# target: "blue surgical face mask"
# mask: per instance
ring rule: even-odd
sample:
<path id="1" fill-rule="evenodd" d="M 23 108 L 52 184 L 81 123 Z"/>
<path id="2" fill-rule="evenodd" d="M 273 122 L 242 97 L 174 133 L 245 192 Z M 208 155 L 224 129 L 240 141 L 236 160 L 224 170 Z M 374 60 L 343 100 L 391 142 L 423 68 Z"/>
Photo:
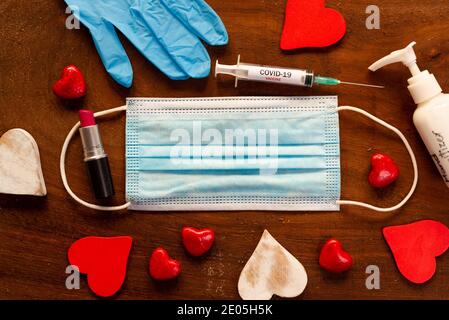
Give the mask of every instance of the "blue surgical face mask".
<path id="1" fill-rule="evenodd" d="M 176 100 L 157 100 L 145 99 L 128 101 L 126 133 L 127 137 L 126 158 L 127 195 L 132 209 L 147 210 L 339 210 L 337 202 L 340 197 L 340 182 L 339 129 L 336 97 L 325 97 L 318 100 L 314 98 L 258 98 L 185 100 L 182 105 Z"/>
<path id="2" fill-rule="evenodd" d="M 126 193 L 129 203 L 121 207 L 108 208 L 87 204 L 96 209 L 105 210 L 123 208 L 146 211 L 241 210 L 338 211 L 341 204 L 358 205 L 381 211 L 393 210 L 397 207 L 383 209 L 359 202 L 340 200 L 341 187 L 339 120 L 338 110 L 348 110 L 361 113 L 384 125 L 389 125 L 359 109 L 348 107 L 338 108 L 337 97 L 333 96 L 317 97 L 255 97 L 176 99 L 128 99 L 127 107 L 110 111 L 127 110 L 126 138 Z M 397 206 L 402 206 L 412 194 L 416 185 L 417 175 L 410 194 Z M 416 174 L 416 162 L 413 161 Z"/>

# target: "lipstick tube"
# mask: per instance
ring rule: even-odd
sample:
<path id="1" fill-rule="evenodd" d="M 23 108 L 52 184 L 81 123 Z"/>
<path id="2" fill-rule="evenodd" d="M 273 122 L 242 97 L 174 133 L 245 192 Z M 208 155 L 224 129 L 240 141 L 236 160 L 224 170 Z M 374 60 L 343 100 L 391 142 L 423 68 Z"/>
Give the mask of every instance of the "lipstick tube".
<path id="1" fill-rule="evenodd" d="M 93 112 L 86 110 L 79 110 L 80 124 L 80 128 L 79 130 L 82 142 L 84 153 L 84 161 L 86 164 L 88 174 L 94 194 L 97 199 L 105 199 L 114 196 L 115 192 L 108 157 L 104 149 L 98 126 L 96 123 Z"/>

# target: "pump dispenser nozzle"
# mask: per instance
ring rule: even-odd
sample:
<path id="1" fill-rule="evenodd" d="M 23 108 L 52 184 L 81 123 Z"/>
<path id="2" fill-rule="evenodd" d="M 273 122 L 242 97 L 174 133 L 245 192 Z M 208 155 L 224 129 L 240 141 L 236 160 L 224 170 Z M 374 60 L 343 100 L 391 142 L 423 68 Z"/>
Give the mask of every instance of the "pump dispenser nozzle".
<path id="1" fill-rule="evenodd" d="M 406 48 L 392 52 L 387 56 L 379 60 L 372 64 L 369 68 L 373 72 L 387 65 L 399 62 L 401 62 L 410 69 L 413 76 L 419 75 L 420 70 L 416 63 L 417 59 L 413 47 L 417 43 L 412 41 Z"/>
<path id="2" fill-rule="evenodd" d="M 443 92 L 434 75 L 429 73 L 427 70 L 421 71 L 417 64 L 417 58 L 413 48 L 416 42 L 412 42 L 405 48 L 393 52 L 372 64 L 368 70 L 375 71 L 387 65 L 399 62 L 402 62 L 410 71 L 413 77 L 408 80 L 409 85 L 408 88 L 416 104 L 419 104 L 428 100 Z"/>

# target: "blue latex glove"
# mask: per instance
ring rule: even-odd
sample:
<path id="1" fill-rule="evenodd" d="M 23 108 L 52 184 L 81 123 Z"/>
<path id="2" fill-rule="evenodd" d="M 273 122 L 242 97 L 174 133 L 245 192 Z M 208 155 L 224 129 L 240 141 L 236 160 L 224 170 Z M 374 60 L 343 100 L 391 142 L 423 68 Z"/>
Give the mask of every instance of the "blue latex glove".
<path id="1" fill-rule="evenodd" d="M 207 77 L 210 72 L 210 58 L 200 39 L 211 45 L 225 45 L 228 41 L 228 36 L 222 21 L 209 5 L 202 0 L 65 0 L 81 23 L 90 30 L 98 52 L 106 69 L 117 82 L 126 87 L 131 87 L 133 79 L 133 73 L 130 61 L 117 35 L 115 27 L 125 35 L 144 56 L 171 79 L 180 80 L 190 78 L 200 78 Z"/>

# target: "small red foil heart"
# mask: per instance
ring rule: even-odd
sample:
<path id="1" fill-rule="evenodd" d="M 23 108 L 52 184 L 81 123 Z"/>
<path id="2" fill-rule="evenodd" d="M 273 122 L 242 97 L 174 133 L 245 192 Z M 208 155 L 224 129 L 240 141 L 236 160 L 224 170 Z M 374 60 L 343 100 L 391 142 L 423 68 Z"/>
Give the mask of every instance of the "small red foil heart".
<path id="1" fill-rule="evenodd" d="M 152 254 L 150 259 L 149 270 L 151 277 L 156 280 L 168 280 L 173 279 L 179 276 L 181 272 L 181 264 L 176 260 L 170 258 L 168 253 L 165 249 L 161 248 L 157 248 Z"/>
<path id="2" fill-rule="evenodd" d="M 184 227 L 182 230 L 182 238 L 183 244 L 186 250 L 193 256 L 198 257 L 203 255 L 209 251 L 213 245 L 215 238 L 215 234 L 213 230 L 208 228 L 200 230 L 190 227 Z"/>
<path id="3" fill-rule="evenodd" d="M 343 38 L 346 32 L 346 23 L 344 18 L 338 11 L 325 7 L 325 0 L 288 0 L 286 10 L 284 27 L 280 45 L 282 50 L 289 50 L 308 47 L 326 47 L 334 44 Z"/>
<path id="4" fill-rule="evenodd" d="M 97 295 L 101 297 L 110 297 L 117 293 L 123 284 L 125 280 L 127 269 L 127 264 L 132 244 L 132 238 L 127 236 L 106 238 L 100 237 L 87 237 L 79 240 L 72 244 L 68 251 L 68 259 L 70 264 L 77 267 L 82 274 L 86 274 L 89 288 Z"/>
<path id="5" fill-rule="evenodd" d="M 437 221 L 429 220 L 423 220 L 411 224 L 386 227 L 383 230 L 383 235 L 393 254 L 395 261 L 400 272 L 405 278 L 414 283 L 419 284 L 425 283 L 432 278 L 436 271 L 436 258 L 444 253 L 449 247 L 449 229 L 443 224 Z"/>
<path id="6" fill-rule="evenodd" d="M 384 154 L 374 154 L 371 159 L 371 170 L 368 178 L 369 182 L 373 187 L 378 188 L 383 188 L 393 183 L 398 179 L 399 175 L 399 169 L 393 159 L 388 156 Z"/>
<path id="7" fill-rule="evenodd" d="M 319 263 L 322 268 L 330 272 L 335 273 L 341 273 L 346 271 L 350 269 L 353 264 L 353 260 L 349 253 L 344 250 L 341 243 L 335 239 L 329 239 L 322 248 L 319 258 Z"/>
<path id="8" fill-rule="evenodd" d="M 74 65 L 70 65 L 65 67 L 61 74 L 61 78 L 53 85 L 53 91 L 55 95 L 63 99 L 77 99 L 82 97 L 86 95 L 86 85 L 84 77 L 81 71 Z"/>

